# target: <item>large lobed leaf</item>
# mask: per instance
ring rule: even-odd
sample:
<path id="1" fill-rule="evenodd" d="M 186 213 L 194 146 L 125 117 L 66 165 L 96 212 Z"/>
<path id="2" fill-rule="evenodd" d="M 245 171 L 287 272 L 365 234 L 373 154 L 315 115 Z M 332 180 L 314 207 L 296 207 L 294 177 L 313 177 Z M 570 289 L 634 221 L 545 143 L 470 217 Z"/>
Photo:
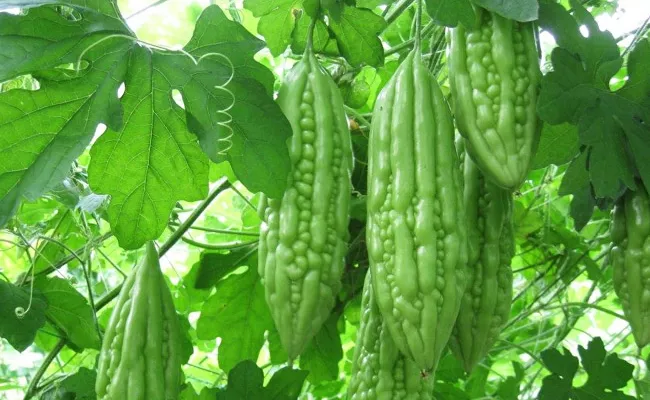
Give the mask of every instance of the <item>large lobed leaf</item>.
<path id="1" fill-rule="evenodd" d="M 543 2 L 540 14 L 540 25 L 555 36 L 558 46 L 552 53 L 553 71 L 543 76 L 537 114 L 546 122 L 553 125 L 574 126 L 578 129 L 562 129 L 562 155 L 557 154 L 558 148 L 547 145 L 557 140 L 556 129 L 544 129 L 536 163 L 538 167 L 551 162 L 560 163 L 574 159 L 563 181 L 559 194 L 573 194 L 572 214 L 579 229 L 583 227 L 592 215 L 593 208 L 600 199 L 617 199 L 625 188 L 636 188 L 635 176 L 640 176 L 646 186 L 650 187 L 650 167 L 647 162 L 650 157 L 650 114 L 648 105 L 650 101 L 650 83 L 645 72 L 650 64 L 650 42 L 643 40 L 631 51 L 628 61 L 629 78 L 623 89 L 612 91 L 609 85 L 610 80 L 622 66 L 623 61 L 615 40 L 610 32 L 600 31 L 594 18 L 574 0 L 572 4 L 575 11 L 575 19 L 561 5 L 550 2 Z M 580 33 L 580 26 L 585 26 L 589 32 L 587 37 Z"/>
<path id="2" fill-rule="evenodd" d="M 0 14 L 0 81 L 30 73 L 38 80 L 40 88 L 34 91 L 13 90 L 0 94 L 0 212 L 0 226 L 7 222 L 23 198 L 33 200 L 58 184 L 68 171 L 72 162 L 87 148 L 101 123 L 107 127 L 90 150 L 89 182 L 94 192 L 111 195 L 108 218 L 122 248 L 136 248 L 161 234 L 174 204 L 180 200 L 199 200 L 207 194 L 208 159 L 215 161 L 229 160 L 238 178 L 252 191 L 262 191 L 272 197 L 280 196 L 290 167 L 286 140 L 291 134 L 290 125 L 270 96 L 273 80 L 272 73 L 254 61 L 253 56 L 264 44 L 238 24 L 229 20 L 217 6 L 207 7 L 197 23 L 195 34 L 183 52 L 159 50 L 139 43 L 121 18 L 113 1 L 13 1 L 12 5 L 66 4 L 76 8 L 79 18 L 69 18 L 48 5 L 32 9 L 25 15 Z M 178 105 L 172 96 L 176 90 L 182 95 L 183 105 Z M 117 94 L 123 83 L 126 89 L 121 99 Z"/>

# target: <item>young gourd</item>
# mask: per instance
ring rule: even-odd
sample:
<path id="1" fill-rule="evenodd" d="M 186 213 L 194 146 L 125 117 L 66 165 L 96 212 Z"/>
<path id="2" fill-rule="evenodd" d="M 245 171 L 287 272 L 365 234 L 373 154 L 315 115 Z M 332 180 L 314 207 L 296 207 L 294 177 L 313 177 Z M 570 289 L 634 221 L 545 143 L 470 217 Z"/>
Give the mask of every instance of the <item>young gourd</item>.
<path id="1" fill-rule="evenodd" d="M 454 131 L 450 110 L 436 81 L 422 62 L 419 51 L 416 47 L 404 60 L 378 97 L 374 108 L 369 143 L 369 158 L 367 212 L 367 243 L 371 271 L 377 303 L 389 331 L 400 351 L 412 359 L 422 371 L 433 371 L 448 341 L 458 313 L 465 286 L 467 255 L 467 234 L 459 160 L 454 147 Z"/>
<path id="2" fill-rule="evenodd" d="M 147 400 L 151 399 L 178 400 L 181 377 L 180 329 L 171 294 L 165 282 L 160 269 L 158 254 L 153 243 L 149 241 L 144 259 L 125 281 L 105 332 L 99 358 L 96 385 L 97 400 Z"/>
<path id="3" fill-rule="evenodd" d="M 342 98 L 338 88 L 326 70 L 320 65 L 309 45 L 302 59 L 296 64 L 286 77 L 279 92 L 278 103 L 291 123 L 293 130 L 290 146 L 292 168 L 284 195 L 279 199 L 266 199 L 263 213 L 259 251 L 259 272 L 265 288 L 266 298 L 282 343 L 291 360 L 299 356 L 329 316 L 340 288 L 348 240 L 349 204 L 351 193 L 352 147 Z"/>
<path id="4" fill-rule="evenodd" d="M 448 31 L 449 50 L 448 55 L 449 76 L 454 112 L 458 130 L 466 138 L 466 150 L 485 175 L 499 186 L 511 190 L 516 189 L 526 177 L 539 139 L 539 126 L 536 111 L 538 85 L 541 77 L 533 23 L 521 23 L 507 19 L 495 13 L 477 7 L 477 26 L 470 30 L 461 25 Z"/>

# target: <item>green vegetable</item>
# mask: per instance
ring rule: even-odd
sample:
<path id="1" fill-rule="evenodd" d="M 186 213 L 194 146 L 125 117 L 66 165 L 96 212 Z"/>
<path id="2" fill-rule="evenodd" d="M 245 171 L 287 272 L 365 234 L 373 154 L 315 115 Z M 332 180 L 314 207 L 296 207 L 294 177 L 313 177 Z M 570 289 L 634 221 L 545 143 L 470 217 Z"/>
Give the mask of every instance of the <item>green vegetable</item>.
<path id="1" fill-rule="evenodd" d="M 398 399 L 421 400 L 433 399 L 433 376 L 423 376 L 415 363 L 401 353 L 390 335 L 375 301 L 371 280 L 368 272 L 364 284 L 361 309 L 361 321 L 357 336 L 352 367 L 352 376 L 348 390 L 348 400 L 391 400 Z"/>
<path id="2" fill-rule="evenodd" d="M 474 162 L 468 157 L 464 157 L 464 195 L 468 226 L 469 260 L 468 283 L 450 343 L 450 347 L 453 353 L 461 362 L 468 373 L 483 359 L 498 338 L 502 326 L 508 319 L 511 307 L 513 277 L 510 263 L 514 253 L 514 240 L 512 222 L 512 200 L 510 192 L 495 185 L 484 177 Z"/>
<path id="3" fill-rule="evenodd" d="M 102 347 L 99 357 L 96 386 L 97 399 L 102 400 L 147 400 L 152 399 L 171 400 L 178 399 L 181 380 L 181 343 L 179 323 L 170 292 L 161 273 L 157 252 L 153 242 L 148 242 L 145 259 L 131 274 L 125 282 L 121 291 L 104 335 Z"/>
<path id="4" fill-rule="evenodd" d="M 351 193 L 352 147 L 341 95 L 336 85 L 327 72 L 320 66 L 311 49 L 307 49 L 303 58 L 289 73 L 280 90 L 278 102 L 292 125 L 293 133 L 290 148 L 292 167 L 286 191 L 281 199 L 268 199 L 261 230 L 259 257 L 259 271 L 265 287 L 266 298 L 284 347 L 292 360 L 298 356 L 329 316 L 341 286 L 340 281 L 347 249 L 350 197 Z"/>
<path id="5" fill-rule="evenodd" d="M 460 25 L 449 31 L 448 38 L 450 44 L 448 57 L 450 84 L 457 127 L 466 140 L 467 151 L 485 175 L 503 188 L 514 190 L 523 182 L 530 167 L 539 138 L 539 129 L 536 111 L 538 85 L 541 77 L 535 40 L 533 23 L 522 23 L 506 19 L 494 13 L 478 8 L 479 25 L 474 29 L 468 30 Z"/>
<path id="6" fill-rule="evenodd" d="M 637 345 L 641 348 L 650 343 L 650 200 L 647 190 L 638 182 L 636 191 L 628 191 L 624 196 L 619 204 L 615 207 L 611 231 L 612 240 L 614 244 L 612 252 L 614 288 L 621 301 L 624 313 L 630 324 Z"/>
<path id="7" fill-rule="evenodd" d="M 454 146 L 454 131 L 449 108 L 438 85 L 421 60 L 420 54 L 415 50 L 407 56 L 380 94 L 374 108 L 369 144 L 367 243 L 374 288 L 378 304 L 390 332 L 400 350 L 415 361 L 419 368 L 426 371 L 434 369 L 449 338 L 458 313 L 465 285 L 467 254 L 467 233 L 463 203 L 462 181 L 458 158 Z"/>

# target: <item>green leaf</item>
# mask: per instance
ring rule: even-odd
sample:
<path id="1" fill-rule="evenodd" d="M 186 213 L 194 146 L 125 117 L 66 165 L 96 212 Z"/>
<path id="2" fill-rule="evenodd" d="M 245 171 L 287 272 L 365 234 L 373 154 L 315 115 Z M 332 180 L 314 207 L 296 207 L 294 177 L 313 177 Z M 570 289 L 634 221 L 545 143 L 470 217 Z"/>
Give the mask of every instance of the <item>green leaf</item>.
<path id="1" fill-rule="evenodd" d="M 87 400 L 96 400 L 96 394 L 94 384 L 96 377 L 96 371 L 81 367 L 77 372 L 64 378 L 63 380 L 56 382 L 54 386 L 44 391 L 40 398 L 42 400 L 58 400 L 62 399 Z"/>
<path id="2" fill-rule="evenodd" d="M 618 93 L 623 97 L 643 105 L 638 108 L 630 120 L 624 123 L 624 127 L 637 168 L 646 187 L 650 187 L 650 164 L 646 160 L 650 159 L 650 133 L 648 127 L 648 121 L 650 121 L 650 78 L 647 72 L 650 68 L 650 40 L 646 39 L 638 42 L 629 55 L 627 67 L 628 71 L 628 79 L 624 87 Z"/>
<path id="3" fill-rule="evenodd" d="M 552 164 L 559 166 L 567 163 L 573 159 L 579 152 L 578 131 L 575 125 L 567 123 L 556 125 L 545 123 L 542 129 L 539 145 L 531 169 L 538 169 L 546 167 Z"/>
<path id="4" fill-rule="evenodd" d="M 587 348 L 579 346 L 579 352 L 583 366 L 589 377 L 588 382 L 581 388 L 592 393 L 602 393 L 602 394 L 614 392 L 624 388 L 633 376 L 634 366 L 621 359 L 615 354 L 611 354 L 607 355 L 602 338 L 596 337 L 589 343 Z"/>
<path id="5" fill-rule="evenodd" d="M 46 318 L 45 313 L 47 308 L 47 304 L 44 298 L 39 293 L 35 292 L 30 304 L 30 294 L 29 289 L 21 288 L 5 281 L 0 278 L 0 320 L 3 321 L 0 325 L 0 337 L 4 338 L 17 350 L 21 352 L 31 345 L 34 340 L 37 330 L 44 326 Z M 28 312 L 21 318 L 16 317 L 16 308 L 19 307 Z"/>
<path id="6" fill-rule="evenodd" d="M 264 0 L 244 0 L 244 7 L 252 12 L 254 16 L 260 18 L 258 28 L 259 33 L 266 39 L 267 45 L 273 55 L 278 56 L 284 51 L 291 42 L 291 35 L 294 28 L 295 20 L 294 10 L 301 5 L 302 0 L 276 0 L 272 1 Z"/>
<path id="7" fill-rule="evenodd" d="M 558 191 L 558 195 L 573 195 L 570 212 L 575 224 L 577 230 L 581 230 L 587 223 L 593 213 L 593 209 L 596 204 L 591 192 L 591 188 L 589 178 L 589 172 L 587 168 L 588 152 L 583 152 L 573 160 L 566 172 Z"/>
<path id="8" fill-rule="evenodd" d="M 64 4 L 74 8 L 97 11 L 107 16 L 114 17 L 119 17 L 120 13 L 115 0 L 3 0 L 0 6 L 0 10 L 19 7 L 24 8 L 35 7 L 50 4 Z"/>
<path id="9" fill-rule="evenodd" d="M 288 366 L 279 370 L 274 373 L 266 388 L 265 398 L 271 400 L 297 400 L 308 373 L 309 372 L 297 369 L 295 369 Z"/>
<path id="10" fill-rule="evenodd" d="M 434 22 L 440 25 L 451 27 L 456 27 L 459 23 L 469 28 L 474 27 L 476 23 L 476 16 L 470 0 L 426 0 L 425 3 L 427 12 Z"/>
<path id="11" fill-rule="evenodd" d="M 225 276 L 238 267 L 243 265 L 256 266 L 251 262 L 252 258 L 256 260 L 257 243 L 249 246 L 236 249 L 226 254 L 214 252 L 203 252 L 200 259 L 193 287 L 197 289 L 208 289 L 217 284 Z"/>
<path id="12" fill-rule="evenodd" d="M 232 368 L 228 375 L 228 385 L 225 391 L 217 394 L 216 400 L 251 400 L 263 398 L 263 387 L 264 375 L 262 370 L 252 360 L 244 360 Z"/>
<path id="13" fill-rule="evenodd" d="M 155 53 L 143 47 L 134 47 L 127 56 L 129 61 L 125 78 L 126 91 L 121 101 L 126 116 L 122 130 L 109 130 L 102 135 L 91 149 L 91 162 L 88 169 L 89 182 L 94 192 L 112 195 L 108 211 L 108 219 L 121 247 L 128 249 L 140 248 L 147 240 L 157 238 L 165 229 L 171 210 L 179 199 L 198 200 L 207 195 L 208 166 L 207 159 L 192 135 L 187 129 L 182 109 L 175 105 L 170 94 L 173 88 L 170 84 L 171 77 L 164 73 L 166 68 L 179 68 L 170 65 L 173 61 L 187 61 L 182 56 L 174 56 Z M 192 68 L 189 61 L 178 64 Z"/>
<path id="14" fill-rule="evenodd" d="M 308 29 L 313 20 L 307 16 L 304 16 L 299 19 L 293 32 L 291 47 L 292 52 L 299 54 L 305 53 Z M 326 25 L 320 18 L 316 23 L 314 27 L 312 46 L 313 50 L 317 53 L 324 52 L 326 48 L 331 41 L 330 34 Z"/>
<path id="15" fill-rule="evenodd" d="M 378 36 L 386 26 L 385 20 L 368 9 L 362 9 L 344 5 L 343 9 L 339 17 L 330 19 L 330 27 L 336 38 L 340 52 L 352 66 L 358 67 L 366 64 L 377 67 L 383 64 L 384 60 L 384 53 L 381 41 Z"/>
<path id="16" fill-rule="evenodd" d="M 58 327 L 63 330 L 70 342 L 80 349 L 90 348 L 95 349 L 99 349 L 100 345 L 100 339 L 97 332 L 94 320 L 94 313 L 87 300 L 65 279 L 57 278 L 39 277 L 34 282 L 34 288 L 37 288 L 43 295 L 48 303 L 48 307 L 46 313 L 47 318 L 55 322 Z"/>
<path id="17" fill-rule="evenodd" d="M 131 42 L 120 38 L 98 43 L 98 38 L 127 33 L 125 27 L 111 19 L 89 11 L 83 14 L 83 22 L 75 23 L 48 8 L 37 8 L 22 16 L 0 14 L 0 47 L 4 49 L 0 61 L 0 81 L 25 73 L 53 68 L 66 63 L 74 63 L 83 53 L 94 62 L 76 76 L 71 70 L 69 79 L 52 80 L 39 76 L 40 89 L 36 91 L 16 90 L 0 93 L 0 137 L 4 138 L 0 146 L 0 157 L 3 161 L 0 171 L 0 226 L 5 224 L 23 197 L 33 201 L 64 178 L 71 164 L 88 145 L 100 121 L 117 130 L 122 123 L 122 114 L 116 94 L 125 66 L 120 62 L 125 48 L 132 46 Z M 28 32 L 22 26 L 39 27 Z"/>
<path id="18" fill-rule="evenodd" d="M 538 0 L 520 0 L 516 1 L 496 0 L 471 0 L 476 4 L 484 8 L 494 12 L 508 19 L 525 22 L 537 20 L 539 11 Z"/>
<path id="19" fill-rule="evenodd" d="M 269 331 L 268 334 L 269 351 L 272 364 L 278 365 L 284 363 L 288 361 L 288 355 L 281 342 L 280 338 L 279 333 L 274 325 Z"/>
<path id="20" fill-rule="evenodd" d="M 590 178 L 596 198 L 614 198 L 619 191 L 621 182 L 630 187 L 635 187 L 633 163 L 628 157 L 625 149 L 624 134 L 620 125 L 608 113 L 612 109 L 605 106 L 586 110 L 580 120 L 579 127 L 581 143 L 591 147 L 589 167 Z"/>
<path id="21" fill-rule="evenodd" d="M 261 399 L 274 400 L 296 400 L 300 394 L 307 372 L 286 367 L 276 371 L 266 387 L 263 387 L 264 377 L 263 371 L 252 360 L 245 360 L 238 363 L 228 374 L 228 384 L 226 390 L 217 394 L 217 400 L 244 400 L 248 399 L 253 400 Z"/>
<path id="22" fill-rule="evenodd" d="M 542 382 L 542 387 L 539 394 L 538 400 L 571 400 L 572 386 L 571 381 L 556 375 L 551 375 L 544 378 Z"/>
<path id="23" fill-rule="evenodd" d="M 207 340 L 218 337 L 222 339 L 218 354 L 219 366 L 225 371 L 229 371 L 239 361 L 245 359 L 257 359 L 260 350 L 264 343 L 264 332 L 272 326 L 272 320 L 264 296 L 264 291 L 257 272 L 257 257 L 250 257 L 248 271 L 241 274 L 232 274 L 227 278 L 220 281 L 216 288 L 216 293 L 205 302 L 197 323 L 197 335 L 200 339 Z"/>
<path id="24" fill-rule="evenodd" d="M 341 341 L 337 327 L 339 315 L 334 312 L 312 340 L 300 358 L 300 368 L 310 372 L 306 379 L 313 384 L 321 382 L 334 380 L 338 378 L 338 364 L 343 356 Z"/>
<path id="25" fill-rule="evenodd" d="M 579 187 L 563 193 L 573 193 L 572 211 L 577 227 L 584 225 L 591 215 L 596 199 L 614 200 L 621 194 L 621 184 L 631 189 L 635 188 L 635 171 L 642 173 L 644 180 L 650 182 L 650 169 L 645 161 L 650 157 L 650 126 L 641 122 L 650 120 L 647 105 L 650 97 L 646 89 L 647 78 L 637 71 L 629 89 L 625 87 L 617 92 L 612 92 L 608 83 L 621 67 L 622 62 L 616 42 L 610 32 L 600 30 L 592 15 L 576 1 L 571 2 L 575 19 L 561 5 L 544 0 L 540 12 L 540 25 L 554 35 L 559 47 L 553 50 L 551 58 L 554 70 L 542 78 L 538 109 L 538 115 L 549 124 L 569 123 L 578 126 L 580 151 L 588 156 L 588 162 L 572 169 L 589 172 L 586 180 L 581 176 Z M 632 61 L 635 65 L 633 71 L 647 67 L 649 56 L 637 55 Z M 580 31 L 581 26 L 587 27 L 589 34 L 584 37 Z M 587 160 L 583 157 L 575 160 L 582 162 Z M 640 52 L 645 52 L 643 44 Z"/>
<path id="26" fill-rule="evenodd" d="M 205 9 L 197 22 L 193 37 L 183 49 L 198 58 L 205 57 L 201 64 L 205 64 L 200 73 L 192 76 L 187 75 L 188 67 L 180 65 L 170 65 L 169 74 L 180 71 L 178 83 L 183 85 L 182 93 L 187 110 L 187 119 L 190 130 L 198 135 L 203 150 L 214 162 L 229 161 L 238 179 L 252 192 L 262 191 L 271 197 L 280 197 L 285 187 L 290 165 L 286 142 L 292 133 L 290 124 L 277 104 L 272 100 L 274 77 L 271 71 L 255 61 L 254 55 L 264 47 L 264 43 L 249 33 L 243 26 L 228 19 L 219 7 L 212 6 Z M 231 80 L 225 89 L 218 89 L 222 84 Z M 233 121 L 227 125 L 222 124 L 229 119 L 228 112 Z M 234 69 L 234 78 L 229 79 Z M 226 111 L 232 104 L 232 109 Z"/>
<path id="27" fill-rule="evenodd" d="M 541 358 L 548 370 L 555 374 L 567 379 L 572 380 L 579 368 L 578 359 L 571 354 L 568 350 L 564 349 L 564 354 L 555 349 L 549 349 L 543 351 L 541 354 Z"/>
<path id="28" fill-rule="evenodd" d="M 92 148 L 88 180 L 95 193 L 111 195 L 107 216 L 122 247 L 129 249 L 138 247 L 163 233 L 171 208 L 180 200 L 199 200 L 207 194 L 208 156 L 215 160 L 228 159 L 240 180 L 252 191 L 262 191 L 275 198 L 283 191 L 290 166 L 286 140 L 291 134 L 290 125 L 270 96 L 274 76 L 252 58 L 263 44 L 239 25 L 228 20 L 217 6 L 205 8 L 198 22 L 196 31 L 185 52 L 156 50 L 136 44 L 136 39 L 121 19 L 80 7 L 80 22 L 70 19 L 47 7 L 32 10 L 26 15 L 0 15 L 0 46 L 4 49 L 0 64 L 0 80 L 31 72 L 39 80 L 40 88 L 34 91 L 13 90 L 0 94 L 0 155 L 5 161 L 0 169 L 0 225 L 4 224 L 23 197 L 33 200 L 62 180 L 72 163 L 89 144 L 100 122 L 108 127 Z M 180 92 L 184 109 L 172 97 L 175 90 Z M 126 91 L 121 99 L 117 95 L 121 83 L 125 83 Z M 37 27 L 26 32 L 24 25 Z M 199 137 L 203 153 L 193 134 Z"/>
<path id="29" fill-rule="evenodd" d="M 496 397 L 502 400 L 518 400 L 520 396 L 520 385 L 525 376 L 524 371 L 525 373 L 524 367 L 518 362 L 512 362 L 512 365 L 515 372 L 515 376 L 508 376 L 505 380 L 501 381 L 495 394 Z"/>

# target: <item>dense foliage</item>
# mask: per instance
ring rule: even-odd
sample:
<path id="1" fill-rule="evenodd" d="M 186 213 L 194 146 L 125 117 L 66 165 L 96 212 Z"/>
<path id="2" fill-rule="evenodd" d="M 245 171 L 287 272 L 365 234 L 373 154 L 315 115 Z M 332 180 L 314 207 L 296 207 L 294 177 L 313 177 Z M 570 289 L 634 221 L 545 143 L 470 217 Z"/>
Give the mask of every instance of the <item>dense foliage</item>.
<path id="1" fill-rule="evenodd" d="M 617 37 L 597 25 L 610 17 L 650 11 L 642 2 L 590 0 L 455 0 L 223 0 L 208 2 L 157 1 L 144 9 L 141 1 L 113 0 L 0 0 L 0 398 L 53 399 L 139 398 L 224 399 L 418 398 L 453 399 L 639 399 L 650 396 L 649 349 L 650 189 L 650 17 L 641 15 Z M 124 380 L 141 382 L 133 393 Z"/>

